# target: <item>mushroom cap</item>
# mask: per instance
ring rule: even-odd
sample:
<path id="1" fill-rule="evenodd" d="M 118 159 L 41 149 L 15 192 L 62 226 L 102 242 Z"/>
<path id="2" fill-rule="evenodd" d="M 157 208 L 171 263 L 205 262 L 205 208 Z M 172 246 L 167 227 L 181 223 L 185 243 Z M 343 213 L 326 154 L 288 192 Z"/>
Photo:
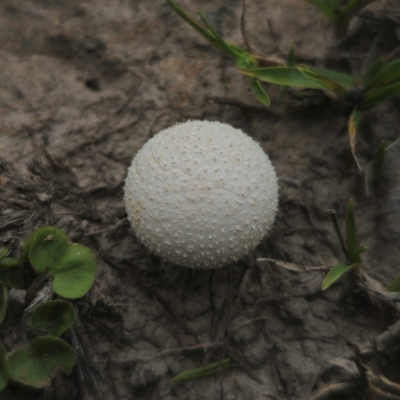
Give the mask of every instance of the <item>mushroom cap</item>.
<path id="1" fill-rule="evenodd" d="M 276 173 L 268 157 L 258 144 L 240 130 L 219 122 L 189 121 L 166 129 L 149 140 L 137 154 L 128 170 L 124 196 L 128 217 L 138 239 L 153 252 L 168 261 L 191 268 L 210 268 L 221 267 L 250 252 L 261 241 L 274 219 L 278 203 L 278 189 Z"/>

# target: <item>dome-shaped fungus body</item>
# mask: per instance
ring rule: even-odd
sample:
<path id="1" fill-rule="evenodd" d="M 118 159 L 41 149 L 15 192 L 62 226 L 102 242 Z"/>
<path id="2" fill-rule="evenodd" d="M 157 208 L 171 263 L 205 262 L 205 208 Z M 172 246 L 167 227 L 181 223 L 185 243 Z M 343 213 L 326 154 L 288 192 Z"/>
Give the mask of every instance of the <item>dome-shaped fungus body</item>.
<path id="1" fill-rule="evenodd" d="M 259 243 L 272 223 L 277 209 L 278 199 L 277 177 L 268 157 L 257 143 L 241 131 L 223 123 L 203 121 L 190 121 L 164 130 L 149 140 L 137 154 L 128 171 L 125 189 L 125 201 L 128 217 L 137 236 L 151 251 L 165 259 L 179 265 L 194 268 L 210 268 L 221 267 L 248 253 Z"/>

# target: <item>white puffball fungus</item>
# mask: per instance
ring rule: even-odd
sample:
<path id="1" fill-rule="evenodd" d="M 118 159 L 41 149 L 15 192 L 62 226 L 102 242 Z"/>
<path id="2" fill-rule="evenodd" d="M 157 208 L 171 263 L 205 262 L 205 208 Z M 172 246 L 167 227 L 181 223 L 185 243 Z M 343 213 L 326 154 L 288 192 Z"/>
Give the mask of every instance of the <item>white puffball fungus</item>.
<path id="1" fill-rule="evenodd" d="M 134 158 L 127 175 L 124 197 L 129 220 L 139 240 L 157 255 L 176 264 L 193 268 L 208 268 L 221 267 L 248 253 L 259 243 L 273 222 L 278 202 L 278 192 L 277 177 L 268 157 L 257 143 L 241 131 L 223 123 L 203 121 L 189 121 L 164 130 L 148 141 Z"/>

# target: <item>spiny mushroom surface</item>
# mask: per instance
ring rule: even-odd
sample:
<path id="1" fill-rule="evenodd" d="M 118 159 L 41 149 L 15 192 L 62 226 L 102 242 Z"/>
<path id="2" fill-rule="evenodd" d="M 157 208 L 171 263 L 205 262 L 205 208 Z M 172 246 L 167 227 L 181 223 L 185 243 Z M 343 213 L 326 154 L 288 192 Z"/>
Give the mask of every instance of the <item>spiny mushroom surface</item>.
<path id="1" fill-rule="evenodd" d="M 203 121 L 189 121 L 164 130 L 148 141 L 134 158 L 127 175 L 124 198 L 129 220 L 139 240 L 156 254 L 167 260 L 182 266 L 194 268 L 210 268 L 221 267 L 248 253 L 259 243 L 273 222 L 278 202 L 278 192 L 277 177 L 268 157 L 256 142 L 240 130 L 223 123 Z"/>

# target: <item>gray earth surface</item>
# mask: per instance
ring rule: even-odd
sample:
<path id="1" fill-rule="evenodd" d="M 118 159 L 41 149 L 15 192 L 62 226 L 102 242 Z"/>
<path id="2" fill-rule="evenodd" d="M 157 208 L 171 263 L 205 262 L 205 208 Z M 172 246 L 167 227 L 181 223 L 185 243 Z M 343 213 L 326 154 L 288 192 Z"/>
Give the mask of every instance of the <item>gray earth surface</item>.
<path id="1" fill-rule="evenodd" d="M 97 254 L 98 274 L 91 292 L 76 303 L 79 318 L 66 338 L 74 347 L 79 361 L 71 377 L 58 376 L 44 393 L 25 394 L 17 390 L 15 396 L 22 399 L 215 400 L 400 399 L 399 309 L 380 292 L 400 274 L 400 193 L 398 144 L 394 143 L 400 134 L 400 98 L 394 98 L 367 113 L 357 139 L 357 154 L 363 171 L 359 171 L 351 154 L 347 132 L 347 110 L 323 92 L 290 90 L 284 114 L 278 108 L 279 86 L 265 85 L 273 103 L 269 110 L 256 101 L 234 63 L 205 42 L 161 0 L 1 0 L 0 13 L 0 245 L 11 245 L 17 254 L 26 236 L 40 225 L 51 224 L 65 230 L 74 241 L 87 245 Z M 259 142 L 272 161 L 279 179 L 279 211 L 268 236 L 257 246 L 254 253 L 223 269 L 193 271 L 164 262 L 140 245 L 127 221 L 123 200 L 124 179 L 133 157 L 149 138 L 173 124 L 194 119 L 220 121 L 241 129 Z M 399 47 L 400 13 L 388 12 L 389 2 L 378 2 L 363 10 L 352 22 L 349 35 L 339 42 L 333 36 L 331 26 L 315 8 L 303 0 L 259 0 L 246 3 L 246 38 L 260 55 L 285 61 L 291 42 L 296 50 L 297 62 L 359 75 L 375 39 L 383 32 L 385 39 L 375 46 L 375 56 L 387 54 Z M 360 276 L 347 277 L 322 293 L 320 286 L 326 271 L 295 272 L 257 258 L 269 258 L 307 266 L 332 266 L 345 259 L 326 209 L 334 209 L 344 234 L 344 216 L 348 199 L 353 197 L 360 243 L 368 246 Z M 242 1 L 178 1 L 191 16 L 200 9 L 227 41 L 243 46 L 240 24 Z M 366 170 L 381 140 L 392 143 L 380 184 L 366 193 Z M 178 383 L 170 382 L 176 373 L 230 357 L 235 366 L 216 375 Z M 0 326 L 0 342 L 10 351 L 29 342 L 19 323 L 9 322 Z"/>

